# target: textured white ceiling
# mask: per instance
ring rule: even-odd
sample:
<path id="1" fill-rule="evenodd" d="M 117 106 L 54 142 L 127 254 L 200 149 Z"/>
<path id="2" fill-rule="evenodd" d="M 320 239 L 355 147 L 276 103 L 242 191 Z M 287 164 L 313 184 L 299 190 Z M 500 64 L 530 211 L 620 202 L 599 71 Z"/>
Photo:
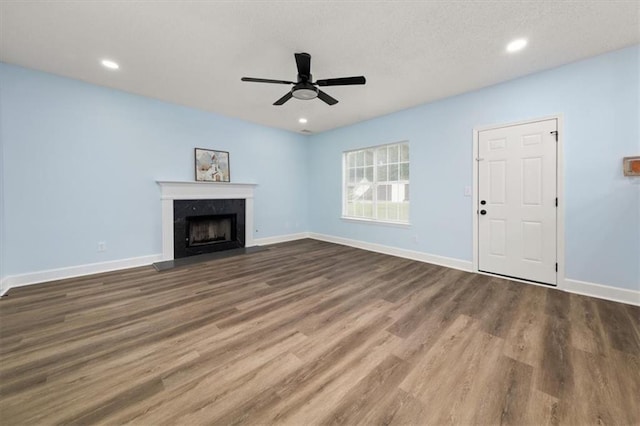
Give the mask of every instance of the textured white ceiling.
<path id="1" fill-rule="evenodd" d="M 316 132 L 343 126 L 448 96 L 454 95 L 640 42 L 640 1 L 389 1 L 385 2 L 309 1 L 5 1 L 0 2 L 0 60 L 135 93 L 297 132 L 304 128 Z M 366 75 L 366 86 L 327 87 L 325 91 L 341 102 L 331 107 L 318 100 L 302 101 L 293 99 L 280 108 L 270 105 L 288 90 L 289 86 L 240 82 L 242 76 L 296 80 L 294 52 L 310 52 L 314 79 Z M 505 52 L 506 43 L 517 37 L 529 38 L 527 49 L 512 56 Z M 120 63 L 122 69 L 113 73 L 98 65 L 101 58 L 110 58 Z M 297 123 L 301 115 L 310 121 L 304 125 Z"/>

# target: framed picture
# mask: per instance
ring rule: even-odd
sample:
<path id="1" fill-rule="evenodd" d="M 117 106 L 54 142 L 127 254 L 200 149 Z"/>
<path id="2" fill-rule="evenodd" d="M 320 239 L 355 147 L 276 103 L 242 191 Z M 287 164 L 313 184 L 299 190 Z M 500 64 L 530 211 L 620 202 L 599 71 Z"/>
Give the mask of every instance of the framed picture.
<path id="1" fill-rule="evenodd" d="M 625 157 L 623 160 L 623 168 L 625 176 L 640 176 L 640 156 L 636 156 L 634 157 Z"/>
<path id="2" fill-rule="evenodd" d="M 195 148 L 195 169 L 196 181 L 217 182 L 230 182 L 229 152 L 224 151 L 220 151 L 197 148 Z"/>

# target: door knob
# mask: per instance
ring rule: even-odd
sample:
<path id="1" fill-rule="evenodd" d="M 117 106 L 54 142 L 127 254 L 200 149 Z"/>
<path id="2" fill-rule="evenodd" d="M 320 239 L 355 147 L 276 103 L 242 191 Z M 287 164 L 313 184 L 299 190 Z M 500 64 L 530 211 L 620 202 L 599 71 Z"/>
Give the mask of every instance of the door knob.
<path id="1" fill-rule="evenodd" d="M 481 205 L 485 205 L 486 203 L 486 201 L 485 200 L 481 200 L 480 203 Z"/>
<path id="2" fill-rule="evenodd" d="M 485 211 L 484 209 L 480 211 L 481 216 L 482 215 L 486 215 L 487 211 L 486 213 L 486 209 Z"/>

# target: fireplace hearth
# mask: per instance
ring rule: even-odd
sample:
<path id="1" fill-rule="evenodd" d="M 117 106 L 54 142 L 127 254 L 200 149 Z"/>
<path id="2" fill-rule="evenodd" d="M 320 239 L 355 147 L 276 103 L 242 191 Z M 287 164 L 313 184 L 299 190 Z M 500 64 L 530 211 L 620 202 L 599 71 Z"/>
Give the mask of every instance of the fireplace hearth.
<path id="1" fill-rule="evenodd" d="M 174 200 L 174 258 L 177 259 L 190 256 L 245 247 L 245 199 L 199 199 L 197 200 Z"/>

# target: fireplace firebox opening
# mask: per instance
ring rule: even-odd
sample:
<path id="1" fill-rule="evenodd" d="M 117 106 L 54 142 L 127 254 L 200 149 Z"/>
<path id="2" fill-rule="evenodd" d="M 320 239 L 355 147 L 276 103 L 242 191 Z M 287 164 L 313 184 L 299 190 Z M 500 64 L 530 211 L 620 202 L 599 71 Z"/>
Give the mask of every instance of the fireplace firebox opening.
<path id="1" fill-rule="evenodd" d="M 187 247 L 194 247 L 212 244 L 216 244 L 231 241 L 235 241 L 237 237 L 234 233 L 236 229 L 236 214 L 232 215 L 218 215 L 187 217 L 186 219 L 188 223 L 187 231 Z"/>
<path id="2" fill-rule="evenodd" d="M 174 214 L 174 259 L 220 251 L 228 250 L 245 247 L 245 199 L 198 199 L 194 200 L 173 200 Z"/>

